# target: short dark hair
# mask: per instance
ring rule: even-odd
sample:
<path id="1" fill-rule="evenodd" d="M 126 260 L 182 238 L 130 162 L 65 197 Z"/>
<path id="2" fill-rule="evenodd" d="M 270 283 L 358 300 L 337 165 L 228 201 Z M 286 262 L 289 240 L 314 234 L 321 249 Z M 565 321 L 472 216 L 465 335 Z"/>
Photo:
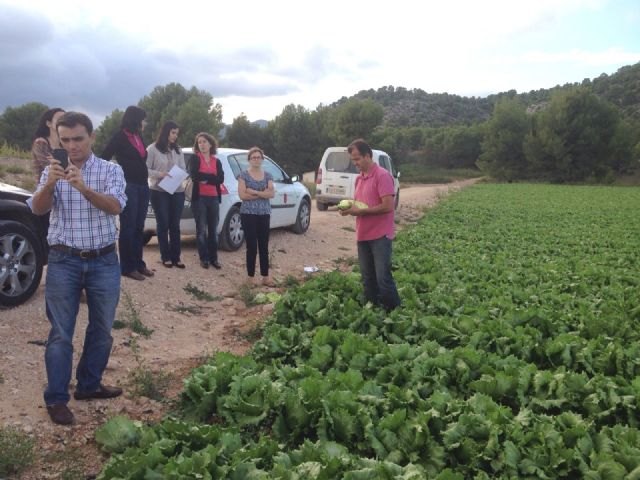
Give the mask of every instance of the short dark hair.
<path id="1" fill-rule="evenodd" d="M 132 133 L 141 133 L 142 122 L 146 117 L 146 112 L 141 108 L 133 105 L 127 107 L 121 121 L 121 128 L 125 129 Z"/>
<path id="2" fill-rule="evenodd" d="M 162 127 L 155 141 L 155 145 L 158 150 L 163 153 L 168 153 L 169 147 L 174 148 L 177 153 L 180 153 L 180 149 L 178 145 L 170 146 L 168 142 L 168 138 L 171 130 L 176 129 L 180 129 L 176 122 L 170 121 L 166 121 Z"/>
<path id="3" fill-rule="evenodd" d="M 80 125 L 85 127 L 90 136 L 93 132 L 93 125 L 89 117 L 82 113 L 70 111 L 63 114 L 58 121 L 56 126 L 57 130 L 61 126 L 72 128 Z"/>
<path id="4" fill-rule="evenodd" d="M 260 153 L 262 158 L 264 159 L 264 151 L 259 147 L 255 146 L 251 148 L 250 148 L 248 152 L 247 158 L 249 159 L 251 158 L 252 154 L 257 152 Z"/>
<path id="5" fill-rule="evenodd" d="M 212 147 L 210 153 L 212 154 L 216 154 L 217 152 L 217 142 L 214 137 L 210 134 L 205 132 L 199 132 L 195 137 L 193 151 L 195 152 L 199 152 L 201 153 L 198 146 L 198 138 L 200 137 L 204 137 L 210 143 Z"/>
<path id="6" fill-rule="evenodd" d="M 370 146 L 363 139 L 359 138 L 360 139 L 353 140 L 349 145 L 347 149 L 350 154 L 354 148 L 358 150 L 361 155 L 364 156 L 368 155 L 373 159 L 373 152 Z"/>
<path id="7" fill-rule="evenodd" d="M 50 135 L 50 131 L 48 125 L 47 127 L 47 122 L 51 122 L 55 114 L 59 112 L 65 112 L 63 108 L 55 107 L 57 108 L 52 108 L 45 111 L 40 118 L 37 128 L 33 137 L 33 141 L 37 138 L 46 138 Z"/>

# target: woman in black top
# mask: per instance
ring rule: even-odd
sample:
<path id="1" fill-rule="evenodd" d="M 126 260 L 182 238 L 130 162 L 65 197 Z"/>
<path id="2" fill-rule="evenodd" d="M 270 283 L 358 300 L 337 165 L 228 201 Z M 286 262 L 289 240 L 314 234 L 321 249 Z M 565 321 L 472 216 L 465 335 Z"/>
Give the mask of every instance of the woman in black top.
<path id="1" fill-rule="evenodd" d="M 143 233 L 150 195 L 148 183 L 148 171 L 146 162 L 147 154 L 141 135 L 145 125 L 146 112 L 141 108 L 134 106 L 128 106 L 123 116 L 120 130 L 114 134 L 102 153 L 101 157 L 109 161 L 114 155 L 118 163 L 123 169 L 126 182 L 127 203 L 120 215 L 120 225 L 119 246 L 121 275 L 137 280 L 142 280 L 155 274 L 148 269 L 143 259 Z"/>

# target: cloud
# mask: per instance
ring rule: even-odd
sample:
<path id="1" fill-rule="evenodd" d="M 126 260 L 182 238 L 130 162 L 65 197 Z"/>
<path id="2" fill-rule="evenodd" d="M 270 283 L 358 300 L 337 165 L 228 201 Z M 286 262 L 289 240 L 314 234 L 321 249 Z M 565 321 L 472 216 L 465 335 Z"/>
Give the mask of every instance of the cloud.
<path id="1" fill-rule="evenodd" d="M 0 109 L 36 101 L 52 106 L 86 105 L 101 116 L 135 103 L 156 86 L 177 82 L 188 88 L 194 85 L 213 93 L 216 101 L 228 96 L 264 97 L 284 95 L 297 92 L 299 88 L 291 72 L 269 73 L 276 61 L 275 51 L 267 47 L 245 47 L 219 54 L 213 48 L 209 53 L 197 52 L 176 52 L 168 48 L 146 47 L 139 37 L 115 29 L 108 23 L 93 25 L 80 24 L 60 29 L 46 16 L 17 7 L 5 6 L 0 22 L 0 51 L 14 53 L 0 56 Z"/>

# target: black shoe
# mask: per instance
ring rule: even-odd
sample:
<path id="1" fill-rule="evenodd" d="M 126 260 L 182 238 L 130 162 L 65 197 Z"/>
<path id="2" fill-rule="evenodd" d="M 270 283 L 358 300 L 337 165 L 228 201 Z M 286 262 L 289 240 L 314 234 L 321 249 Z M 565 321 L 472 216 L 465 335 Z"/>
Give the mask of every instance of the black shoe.
<path id="1" fill-rule="evenodd" d="M 222 266 L 218 261 L 212 261 L 211 264 L 214 268 L 219 270 L 220 268 L 221 270 Z"/>
<path id="2" fill-rule="evenodd" d="M 81 392 L 76 390 L 74 393 L 74 398 L 77 400 L 102 399 L 106 399 L 118 397 L 122 394 L 122 389 L 118 387 L 114 387 L 103 385 L 101 384 L 97 390 L 92 392 Z"/>
<path id="3" fill-rule="evenodd" d="M 175 262 L 174 262 L 171 264 L 177 268 L 182 269 L 186 269 L 185 264 L 184 264 L 179 261 Z"/>
<path id="4" fill-rule="evenodd" d="M 209 268 L 209 263 L 205 262 L 206 261 L 201 261 L 200 264 L 202 268 L 207 269 Z"/>
<path id="5" fill-rule="evenodd" d="M 162 261 L 162 265 L 167 268 L 172 268 L 174 264 L 171 262 L 167 260 L 168 261 Z"/>
<path id="6" fill-rule="evenodd" d="M 146 267 L 143 268 L 138 270 L 138 272 L 146 277 L 153 277 L 155 273 Z"/>
<path id="7" fill-rule="evenodd" d="M 52 421 L 57 424 L 62 425 L 68 425 L 72 424 L 74 420 L 74 416 L 66 404 L 56 404 L 47 406 L 47 411 Z"/>
<path id="8" fill-rule="evenodd" d="M 122 276 L 134 279 L 140 281 L 145 280 L 145 276 L 139 272 L 137 271 L 133 271 L 128 273 L 123 273 Z"/>

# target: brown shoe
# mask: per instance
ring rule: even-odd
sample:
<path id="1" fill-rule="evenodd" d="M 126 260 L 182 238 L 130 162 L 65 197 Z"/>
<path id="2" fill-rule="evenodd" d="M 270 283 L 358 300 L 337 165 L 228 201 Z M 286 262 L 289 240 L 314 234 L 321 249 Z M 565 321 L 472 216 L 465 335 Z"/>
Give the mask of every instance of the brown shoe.
<path id="1" fill-rule="evenodd" d="M 149 269 L 145 267 L 138 271 L 139 273 L 147 277 L 152 277 L 154 276 L 154 272 Z"/>
<path id="2" fill-rule="evenodd" d="M 68 425 L 72 424 L 74 420 L 74 416 L 66 404 L 56 404 L 47 406 L 47 411 L 52 421 L 57 424 L 62 425 Z"/>
<path id="3" fill-rule="evenodd" d="M 118 397 L 122 394 L 122 389 L 118 387 L 107 386 L 101 384 L 97 390 L 92 392 L 81 392 L 76 390 L 74 393 L 74 398 L 77 400 L 102 399 L 106 399 Z"/>
<path id="4" fill-rule="evenodd" d="M 133 271 L 128 273 L 123 273 L 122 276 L 134 279 L 140 281 L 145 279 L 145 277 L 139 272 L 137 271 Z"/>

